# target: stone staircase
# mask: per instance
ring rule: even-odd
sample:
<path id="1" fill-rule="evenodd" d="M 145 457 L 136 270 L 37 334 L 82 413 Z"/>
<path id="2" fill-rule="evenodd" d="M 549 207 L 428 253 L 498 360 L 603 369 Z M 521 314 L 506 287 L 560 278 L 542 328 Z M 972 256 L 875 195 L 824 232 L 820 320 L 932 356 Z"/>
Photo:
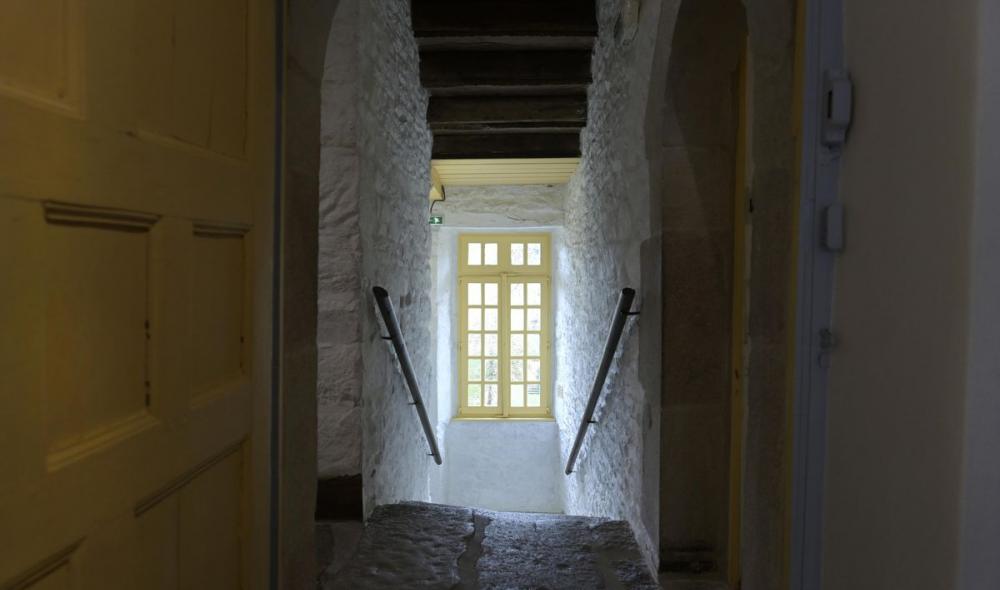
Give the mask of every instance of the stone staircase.
<path id="1" fill-rule="evenodd" d="M 489 589 L 498 590 L 652 590 L 660 587 L 649 572 L 627 523 L 608 519 L 548 514 L 501 512 L 443 505 L 408 502 L 378 507 L 368 520 L 354 555 L 343 564 L 325 570 L 319 581 L 320 590 L 417 589 L 467 590 Z"/>

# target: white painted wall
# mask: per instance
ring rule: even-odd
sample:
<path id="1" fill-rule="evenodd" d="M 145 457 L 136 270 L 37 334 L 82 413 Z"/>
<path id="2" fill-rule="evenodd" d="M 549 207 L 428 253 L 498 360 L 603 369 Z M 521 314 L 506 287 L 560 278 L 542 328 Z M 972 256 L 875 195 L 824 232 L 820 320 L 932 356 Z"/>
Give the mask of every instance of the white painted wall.
<path id="1" fill-rule="evenodd" d="M 972 219 L 969 318 L 966 380 L 964 458 L 962 480 L 959 578 L 956 587 L 960 590 L 1000 588 L 1000 562 L 997 558 L 997 548 L 1000 544 L 1000 417 L 1000 274 L 1000 188 L 1000 43 L 997 36 L 1000 26 L 1000 1 L 980 0 L 978 17 L 978 80 L 975 128 L 976 154 Z"/>
<path id="2" fill-rule="evenodd" d="M 458 235 L 465 232 L 545 232 L 555 234 L 557 227 L 539 227 L 554 220 L 561 220 L 565 185 L 539 186 L 447 188 L 448 201 L 435 204 L 434 214 L 444 214 L 445 225 L 432 227 L 433 245 L 432 267 L 435 285 L 432 325 L 435 333 L 434 352 L 437 376 L 437 432 L 443 448 L 445 477 L 440 486 L 432 490 L 432 501 L 501 510 L 539 512 L 563 512 L 563 479 L 560 461 L 558 426 L 555 421 L 472 421 L 452 420 L 457 412 L 458 325 L 457 273 Z M 553 262 L 553 293 L 558 293 L 557 263 Z M 475 226 L 459 225 L 470 220 L 481 222 Z M 553 246 L 558 252 L 558 241 L 554 238 Z"/>
<path id="3" fill-rule="evenodd" d="M 559 462 L 559 432 L 557 423 L 553 421 L 500 420 L 490 421 L 455 420 L 448 426 L 446 442 L 448 461 L 445 503 L 464 506 L 480 507 L 494 510 L 561 513 L 564 509 L 563 498 L 563 477 Z"/>
<path id="4" fill-rule="evenodd" d="M 919 2 L 844 0 L 846 62 L 856 84 L 856 117 L 842 161 L 841 192 L 847 213 L 847 248 L 838 261 L 833 324 L 840 337 L 830 374 L 827 463 L 823 544 L 823 586 L 826 590 L 905 588 L 910 590 L 955 588 L 959 567 L 960 534 L 988 543 L 969 552 L 964 588 L 995 588 L 998 584 L 974 584 L 986 550 L 995 563 L 996 521 L 995 493 L 987 500 L 968 484 L 997 487 L 996 447 L 985 450 L 996 438 L 996 292 L 995 249 L 983 257 L 997 233 L 995 158 L 977 176 L 976 157 L 996 149 L 995 136 L 976 143 L 977 0 Z M 963 450 L 966 464 L 965 519 L 970 524 L 989 513 L 994 520 L 984 528 L 962 526 Z M 980 109 L 979 121 L 996 116 Z M 971 413 L 994 411 L 967 422 Z M 977 323 L 994 322 L 982 332 Z M 980 438 L 992 423 L 993 433 Z M 995 292 L 986 304 L 987 289 Z"/>
<path id="5" fill-rule="evenodd" d="M 434 214 L 443 216 L 447 225 L 457 227 L 529 227 L 562 226 L 564 218 L 564 205 L 567 189 L 565 184 L 550 185 L 499 185 L 477 186 L 446 186 L 446 200 L 435 203 Z"/>

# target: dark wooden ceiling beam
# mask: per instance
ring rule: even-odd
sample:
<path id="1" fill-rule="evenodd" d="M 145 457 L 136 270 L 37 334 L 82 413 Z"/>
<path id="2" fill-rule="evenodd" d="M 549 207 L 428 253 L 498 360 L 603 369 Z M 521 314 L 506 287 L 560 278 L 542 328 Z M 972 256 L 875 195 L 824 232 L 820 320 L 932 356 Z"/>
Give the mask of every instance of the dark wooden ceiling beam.
<path id="1" fill-rule="evenodd" d="M 590 63 L 590 50 L 560 50 L 556 51 L 454 51 L 428 52 L 421 55 L 420 71 L 422 84 L 433 94 L 442 92 L 487 91 L 492 94 L 504 94 L 505 89 L 514 92 L 523 89 L 543 90 L 547 88 L 562 92 L 575 89 L 585 89 L 591 80 Z"/>
<path id="2" fill-rule="evenodd" d="M 413 30 L 417 37 L 507 35 L 576 36 L 596 36 L 598 28 L 596 16 L 596 2 L 592 0 L 412 0 L 411 11 Z"/>
<path id="3" fill-rule="evenodd" d="M 428 121 L 432 128 L 444 128 L 452 125 L 475 124 L 491 125 L 534 124 L 585 124 L 587 115 L 587 103 L 585 94 L 584 95 L 498 97 L 494 96 L 434 97 L 430 99 L 427 116 Z"/>
<path id="4" fill-rule="evenodd" d="M 579 133 L 516 133 L 480 135 L 472 134 L 448 135 L 435 135 L 432 153 L 432 158 L 445 159 L 498 158 L 535 158 L 576 157 L 580 156 Z"/>
<path id="5" fill-rule="evenodd" d="M 589 36 L 563 36 L 551 37 L 523 36 L 457 36 L 423 37 L 417 39 L 419 50 L 423 53 L 434 51 L 454 50 L 471 51 L 502 51 L 525 50 L 564 50 L 568 49 L 591 50 L 596 38 Z"/>

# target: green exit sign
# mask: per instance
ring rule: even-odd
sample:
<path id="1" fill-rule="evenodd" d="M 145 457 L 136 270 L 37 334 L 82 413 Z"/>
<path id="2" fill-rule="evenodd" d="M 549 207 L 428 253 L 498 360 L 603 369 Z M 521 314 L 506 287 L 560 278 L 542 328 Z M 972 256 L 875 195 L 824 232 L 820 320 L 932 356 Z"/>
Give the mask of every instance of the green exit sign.
<path id="1" fill-rule="evenodd" d="M 443 216 L 430 216 L 429 223 L 431 225 L 442 225 L 443 223 Z"/>

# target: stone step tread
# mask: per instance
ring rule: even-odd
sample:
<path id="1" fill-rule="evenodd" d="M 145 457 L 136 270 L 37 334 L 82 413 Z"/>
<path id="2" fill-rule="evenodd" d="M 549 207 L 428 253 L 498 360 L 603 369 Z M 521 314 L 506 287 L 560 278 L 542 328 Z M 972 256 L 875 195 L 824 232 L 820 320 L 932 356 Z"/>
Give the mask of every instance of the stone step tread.
<path id="1" fill-rule="evenodd" d="M 476 590 L 483 589 L 597 589 L 652 590 L 659 587 L 646 566 L 627 522 L 602 518 L 553 514 L 502 512 L 436 504 L 406 502 L 377 507 L 367 522 L 355 557 L 335 575 L 324 576 L 320 587 L 324 590 L 354 590 L 399 588 Z"/>

